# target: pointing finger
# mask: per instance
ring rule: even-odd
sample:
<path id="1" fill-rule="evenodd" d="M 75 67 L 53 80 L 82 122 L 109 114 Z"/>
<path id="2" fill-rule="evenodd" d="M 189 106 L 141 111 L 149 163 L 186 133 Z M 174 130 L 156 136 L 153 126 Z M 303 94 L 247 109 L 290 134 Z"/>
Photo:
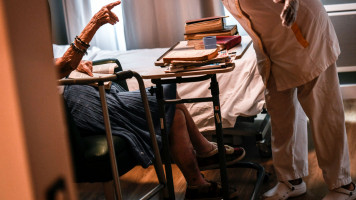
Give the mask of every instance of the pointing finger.
<path id="1" fill-rule="evenodd" d="M 110 4 L 109 4 L 105 7 L 110 10 L 116 6 L 122 3 L 120 2 L 122 1 L 118 1 L 114 2 Z"/>

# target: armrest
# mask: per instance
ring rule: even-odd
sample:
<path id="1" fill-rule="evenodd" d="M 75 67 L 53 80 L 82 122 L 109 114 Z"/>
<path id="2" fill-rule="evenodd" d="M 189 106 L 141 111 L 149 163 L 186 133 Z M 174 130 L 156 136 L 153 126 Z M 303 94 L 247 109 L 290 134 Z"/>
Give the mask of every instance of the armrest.
<path id="1" fill-rule="evenodd" d="M 108 81 L 120 81 L 125 80 L 134 76 L 134 74 L 138 74 L 137 73 L 130 70 L 126 71 L 124 71 L 118 72 L 110 76 L 104 77 L 83 78 L 73 79 L 62 79 L 58 81 L 58 84 L 61 85 L 85 85 L 98 82 L 99 84 Z"/>
<path id="2" fill-rule="evenodd" d="M 118 59 L 110 58 L 108 59 L 103 59 L 91 61 L 93 62 L 93 65 L 96 65 L 110 63 L 116 63 L 120 69 L 120 71 L 122 71 L 122 67 Z"/>
<path id="3" fill-rule="evenodd" d="M 113 58 L 109 58 L 107 59 L 103 59 L 92 61 L 93 63 L 93 65 L 97 65 L 109 63 L 116 63 L 118 67 L 119 68 L 116 68 L 114 72 L 117 73 L 115 72 L 123 71 L 122 67 L 118 59 Z M 116 80 L 118 81 L 114 81 L 123 87 L 124 89 L 128 91 L 128 87 L 126 81 L 124 80 Z"/>

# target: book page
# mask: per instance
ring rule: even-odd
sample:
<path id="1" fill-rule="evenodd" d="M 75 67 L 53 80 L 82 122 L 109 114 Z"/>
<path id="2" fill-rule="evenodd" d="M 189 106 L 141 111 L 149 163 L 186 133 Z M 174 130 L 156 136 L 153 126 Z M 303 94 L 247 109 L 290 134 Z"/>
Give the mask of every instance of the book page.
<path id="1" fill-rule="evenodd" d="M 177 50 L 169 52 L 164 58 L 164 59 L 168 59 L 185 58 L 199 58 L 210 55 L 216 52 L 218 50 L 214 49 L 210 49 L 194 50 L 196 49 L 190 50 L 191 49 L 187 50 Z"/>
<path id="2" fill-rule="evenodd" d="M 68 77 L 69 78 L 92 78 L 92 77 L 85 73 L 80 72 L 76 70 L 75 70 L 73 71 L 72 71 Z M 112 75 L 113 74 L 107 74 L 97 73 L 93 73 L 93 77 L 104 77 Z"/>
<path id="3" fill-rule="evenodd" d="M 88 78 L 92 77 L 88 75 L 88 74 L 80 72 L 76 70 L 75 70 L 73 71 L 72 71 L 68 77 L 69 78 L 74 78 L 72 79 L 77 78 Z"/>
<path id="4" fill-rule="evenodd" d="M 173 60 L 171 63 L 172 66 L 198 66 L 210 64 L 217 63 L 224 63 L 229 62 L 230 58 L 229 55 L 220 55 L 215 58 L 207 61 L 185 61 Z"/>
<path id="5" fill-rule="evenodd" d="M 214 63 L 214 64 L 199 66 L 184 66 L 186 67 L 180 66 L 181 67 L 175 66 L 171 66 L 166 69 L 165 72 L 169 73 L 170 72 L 179 72 L 190 71 L 203 70 L 219 68 L 227 66 L 226 65 L 226 63 Z"/>
<path id="6" fill-rule="evenodd" d="M 73 79 L 77 79 L 90 78 L 97 77 L 97 78 L 110 76 L 113 74 L 105 74 L 97 73 L 93 73 L 93 77 L 92 77 L 85 73 L 80 72 L 76 70 L 72 71 L 70 75 L 69 74 L 68 78 Z M 111 87 L 112 81 L 107 81 L 103 83 L 105 84 L 104 85 L 105 89 L 110 89 Z M 96 83 L 92 83 L 88 85 L 96 86 L 97 88 L 98 84 Z"/>
<path id="7" fill-rule="evenodd" d="M 93 73 L 108 74 L 112 74 L 114 73 L 114 69 L 118 67 L 116 63 L 105 63 L 107 64 L 93 65 Z"/>

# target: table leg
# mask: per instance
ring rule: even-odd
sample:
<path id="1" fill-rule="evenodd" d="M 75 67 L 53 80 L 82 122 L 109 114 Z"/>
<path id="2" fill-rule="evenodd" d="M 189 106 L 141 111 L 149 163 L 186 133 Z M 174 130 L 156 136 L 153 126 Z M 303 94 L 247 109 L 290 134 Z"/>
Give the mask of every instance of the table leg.
<path id="1" fill-rule="evenodd" d="M 218 83 L 216 78 L 216 74 L 211 77 L 211 83 L 210 87 L 213 100 L 214 114 L 216 130 L 216 133 L 218 148 L 220 167 L 221 185 L 222 183 L 223 197 L 225 199 L 229 199 L 229 193 L 228 188 L 229 188 L 228 184 L 227 175 L 226 165 L 225 150 L 223 139 L 223 136 L 222 125 L 220 108 L 219 93 L 219 88 Z"/>
<path id="2" fill-rule="evenodd" d="M 171 160 L 169 152 L 170 152 L 169 147 L 169 140 L 165 125 L 166 125 L 164 101 L 163 96 L 163 88 L 161 83 L 156 83 L 156 96 L 159 108 L 160 123 L 161 127 L 161 132 L 163 147 L 163 154 L 165 162 L 165 167 L 167 186 L 169 198 L 170 199 L 174 200 L 175 199 L 175 195 L 174 188 L 172 171 L 171 164 Z"/>

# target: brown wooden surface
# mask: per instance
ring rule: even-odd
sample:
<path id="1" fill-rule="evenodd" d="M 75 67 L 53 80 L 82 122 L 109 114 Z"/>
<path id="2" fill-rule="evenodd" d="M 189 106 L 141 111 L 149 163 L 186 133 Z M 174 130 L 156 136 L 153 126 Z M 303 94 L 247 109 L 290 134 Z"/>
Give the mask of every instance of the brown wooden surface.
<path id="1" fill-rule="evenodd" d="M 152 166 L 147 169 L 142 169 L 141 167 L 137 167 L 121 177 L 122 188 L 124 199 L 132 200 L 137 199 L 147 191 L 153 187 L 157 180 L 153 167 Z M 308 158 L 309 162 L 309 176 L 304 179 L 307 185 L 307 193 L 301 197 L 293 198 L 293 200 L 312 200 L 321 199 L 327 192 L 327 188 L 323 180 L 322 175 L 317 163 L 316 157 L 311 138 L 311 134 L 309 134 L 309 154 Z M 348 139 L 350 155 L 351 173 L 353 180 L 356 180 L 356 123 L 356 100 L 349 100 L 344 102 L 346 121 L 346 127 L 348 135 Z M 240 194 L 239 199 L 244 200 L 248 199 L 254 183 L 256 176 L 254 171 L 247 169 L 229 169 L 228 174 L 231 185 L 236 186 Z M 246 160 L 258 162 L 264 166 L 267 172 L 271 173 L 269 181 L 262 186 L 261 194 L 271 188 L 276 184 L 276 178 L 274 175 L 273 164 L 270 158 L 263 159 L 259 157 L 257 150 L 254 144 L 254 136 L 243 136 L 243 141 L 247 151 Z M 81 200 L 94 200 L 105 199 L 102 184 L 98 183 L 83 183 L 77 184 L 80 198 Z M 184 198 L 186 183 L 184 178 L 176 165 L 173 165 L 173 173 L 175 189 L 176 199 L 180 200 Z M 211 170 L 203 172 L 208 179 L 219 180 L 219 170 Z M 156 200 L 160 199 L 159 196 L 152 198 Z"/>
<path id="2" fill-rule="evenodd" d="M 234 69 L 235 65 L 234 63 L 228 63 L 226 67 L 224 68 L 209 69 L 203 70 L 190 71 L 170 73 L 165 72 L 166 68 L 156 67 L 158 66 L 147 67 L 147 71 L 140 73 L 141 77 L 144 79 L 155 79 L 170 78 L 174 77 L 191 76 L 198 76 L 210 74 L 226 73 L 231 71 Z"/>
<path id="3" fill-rule="evenodd" d="M 239 59 L 241 58 L 252 43 L 252 41 L 251 37 L 247 36 L 242 36 L 241 39 L 241 43 L 230 49 L 228 51 L 233 58 L 234 59 Z M 175 51 L 190 50 L 194 49 L 194 45 L 190 44 L 189 46 L 189 41 L 180 41 L 174 45 L 169 49 L 159 58 L 157 60 L 154 65 L 157 66 L 166 66 L 168 65 L 163 62 L 164 55 L 165 56 L 171 52 L 171 51 Z"/>

